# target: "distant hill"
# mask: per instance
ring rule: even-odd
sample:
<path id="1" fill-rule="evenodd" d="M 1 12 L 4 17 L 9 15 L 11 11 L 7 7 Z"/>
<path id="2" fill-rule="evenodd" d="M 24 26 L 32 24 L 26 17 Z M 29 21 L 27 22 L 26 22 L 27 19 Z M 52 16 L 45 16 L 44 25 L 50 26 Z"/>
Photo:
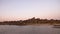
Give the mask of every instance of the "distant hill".
<path id="1" fill-rule="evenodd" d="M 52 19 L 50 20 L 46 19 L 42 19 L 33 17 L 33 18 L 25 20 L 13 21 L 8 21 L 0 22 L 0 25 L 25 25 L 36 24 L 52 24 L 50 25 L 55 24 L 60 24 L 60 20 L 56 20 Z"/>

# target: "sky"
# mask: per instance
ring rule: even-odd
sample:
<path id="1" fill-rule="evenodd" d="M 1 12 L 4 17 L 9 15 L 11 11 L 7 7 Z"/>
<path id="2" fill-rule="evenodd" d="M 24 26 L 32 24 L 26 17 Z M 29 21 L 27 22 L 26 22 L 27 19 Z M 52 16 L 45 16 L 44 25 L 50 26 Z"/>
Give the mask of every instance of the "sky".
<path id="1" fill-rule="evenodd" d="M 0 0 L 0 21 L 6 21 L 19 20 L 23 20 L 28 19 L 34 17 L 44 19 L 60 19 L 60 15 L 59 17 L 60 13 L 60 0 Z"/>

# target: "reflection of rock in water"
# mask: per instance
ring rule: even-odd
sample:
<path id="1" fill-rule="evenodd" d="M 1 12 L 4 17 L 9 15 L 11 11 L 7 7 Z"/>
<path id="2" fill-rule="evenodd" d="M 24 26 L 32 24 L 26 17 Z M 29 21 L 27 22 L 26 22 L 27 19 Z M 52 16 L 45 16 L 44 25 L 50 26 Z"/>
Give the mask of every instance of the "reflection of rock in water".
<path id="1" fill-rule="evenodd" d="M 60 28 L 60 24 L 55 24 L 54 26 L 53 24 L 53 28 Z"/>
<path id="2" fill-rule="evenodd" d="M 0 34 L 60 34 L 60 29 L 50 28 L 53 26 L 12 26 L 14 25 L 10 26 L 7 25 L 5 26 L 6 25 L 2 26 L 4 25 L 0 26 Z"/>

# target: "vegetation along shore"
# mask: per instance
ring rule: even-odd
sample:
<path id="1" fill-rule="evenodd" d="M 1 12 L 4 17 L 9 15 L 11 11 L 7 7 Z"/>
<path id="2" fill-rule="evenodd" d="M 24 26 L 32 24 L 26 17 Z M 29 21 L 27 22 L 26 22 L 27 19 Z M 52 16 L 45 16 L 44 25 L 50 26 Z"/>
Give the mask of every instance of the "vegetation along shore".
<path id="1" fill-rule="evenodd" d="M 48 20 L 49 19 L 42 19 L 33 17 L 33 18 L 25 20 L 13 21 L 8 21 L 0 22 L 0 25 L 28 25 L 39 24 L 50 24 L 51 25 L 56 24 L 60 24 L 60 20 L 56 20 L 52 19 Z"/>

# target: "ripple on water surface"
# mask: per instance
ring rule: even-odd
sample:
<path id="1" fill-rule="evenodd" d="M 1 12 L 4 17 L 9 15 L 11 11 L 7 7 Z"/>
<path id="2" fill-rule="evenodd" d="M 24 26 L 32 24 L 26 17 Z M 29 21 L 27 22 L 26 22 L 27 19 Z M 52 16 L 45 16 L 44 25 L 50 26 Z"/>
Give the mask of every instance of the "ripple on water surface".
<path id="1" fill-rule="evenodd" d="M 0 25 L 0 34 L 60 34 L 60 29 L 56 28 L 52 28 L 52 26 L 21 26 L 9 25 Z"/>

